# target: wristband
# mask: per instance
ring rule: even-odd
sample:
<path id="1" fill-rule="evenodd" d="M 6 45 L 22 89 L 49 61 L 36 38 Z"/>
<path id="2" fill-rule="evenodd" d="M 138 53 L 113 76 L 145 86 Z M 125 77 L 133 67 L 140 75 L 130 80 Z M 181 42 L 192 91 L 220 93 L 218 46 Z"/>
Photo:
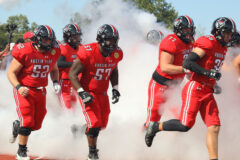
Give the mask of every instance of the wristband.
<path id="1" fill-rule="evenodd" d="M 16 85 L 15 89 L 16 88 L 18 91 L 21 86 L 22 88 L 21 84 L 17 84 L 19 85 Z"/>
<path id="2" fill-rule="evenodd" d="M 116 90 L 118 90 L 118 85 L 114 85 L 112 88 Z"/>
<path id="3" fill-rule="evenodd" d="M 78 94 L 79 93 L 84 91 L 82 87 L 81 87 L 77 89 Z"/>

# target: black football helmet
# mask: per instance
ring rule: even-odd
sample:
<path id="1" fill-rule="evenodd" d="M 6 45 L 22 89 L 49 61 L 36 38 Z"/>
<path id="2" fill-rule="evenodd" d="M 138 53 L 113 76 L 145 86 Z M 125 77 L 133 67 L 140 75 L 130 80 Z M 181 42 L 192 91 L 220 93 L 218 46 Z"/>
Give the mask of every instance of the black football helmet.
<path id="1" fill-rule="evenodd" d="M 82 37 L 82 33 L 81 30 L 77 24 L 70 24 L 66 25 L 63 29 L 63 36 L 64 42 L 69 44 L 72 48 L 76 49 L 78 47 L 82 40 L 81 35 Z M 77 38 L 77 42 L 74 42 L 74 40 L 73 36 L 77 36 L 78 40 Z"/>
<path id="2" fill-rule="evenodd" d="M 195 28 L 193 20 L 188 16 L 186 15 L 182 16 L 180 16 L 174 21 L 173 28 L 174 33 L 185 43 L 187 43 L 191 42 L 195 33 Z M 186 29 L 189 28 L 192 30 L 189 32 L 185 31 L 182 29 Z M 192 38 L 189 38 L 190 37 Z"/>
<path id="3" fill-rule="evenodd" d="M 219 17 L 221 18 L 217 18 L 213 23 L 211 33 L 220 43 L 222 46 L 226 46 L 228 42 L 225 42 L 224 39 L 224 33 L 226 32 L 235 33 L 236 31 L 236 27 L 235 23 L 232 19 L 225 17 Z"/>
<path id="4" fill-rule="evenodd" d="M 162 32 L 157 30 L 152 30 L 147 33 L 147 37 L 146 37 L 148 42 L 152 44 L 159 44 L 159 43 L 162 39 L 164 36 Z"/>
<path id="5" fill-rule="evenodd" d="M 117 29 L 112 25 L 108 24 L 105 24 L 101 26 L 100 27 L 97 32 L 97 37 L 96 39 L 99 44 L 107 54 L 103 56 L 107 56 L 106 57 L 110 55 L 118 46 L 119 34 Z M 109 40 L 113 41 L 113 43 L 109 43 Z"/>
<path id="6" fill-rule="evenodd" d="M 53 47 L 57 46 L 56 38 L 55 33 L 52 28 L 47 25 L 41 25 L 37 27 L 34 31 L 34 35 L 33 39 L 34 43 L 38 46 L 37 47 L 45 51 L 46 52 L 50 51 Z M 44 39 L 48 39 L 51 40 L 51 44 L 47 45 L 42 42 Z"/>

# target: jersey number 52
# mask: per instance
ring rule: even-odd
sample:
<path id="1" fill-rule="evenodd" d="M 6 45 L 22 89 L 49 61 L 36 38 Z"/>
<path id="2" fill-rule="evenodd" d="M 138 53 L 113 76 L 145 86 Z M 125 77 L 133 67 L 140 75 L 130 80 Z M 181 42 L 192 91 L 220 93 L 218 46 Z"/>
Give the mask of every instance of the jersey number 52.
<path id="1" fill-rule="evenodd" d="M 46 77 L 48 72 L 49 72 L 49 65 L 42 65 L 44 66 L 40 65 L 34 65 L 33 68 L 33 74 L 32 72 L 31 76 L 37 78 L 42 78 Z"/>

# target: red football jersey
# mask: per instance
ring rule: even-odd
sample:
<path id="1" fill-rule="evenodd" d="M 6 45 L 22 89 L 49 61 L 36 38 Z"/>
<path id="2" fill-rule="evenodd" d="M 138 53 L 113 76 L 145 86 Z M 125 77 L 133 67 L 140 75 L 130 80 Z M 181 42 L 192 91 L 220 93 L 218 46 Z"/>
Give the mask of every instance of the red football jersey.
<path id="1" fill-rule="evenodd" d="M 78 57 L 81 63 L 84 65 L 85 69 L 82 73 L 82 78 L 81 76 L 80 82 L 84 90 L 93 92 L 98 93 L 106 92 L 109 86 L 109 82 L 110 76 L 113 70 L 117 65 L 119 61 L 121 61 L 123 57 L 123 53 L 121 49 L 118 47 L 110 56 L 106 57 L 102 56 L 100 52 L 98 47 L 98 43 L 93 43 L 81 46 L 77 54 Z"/>
<path id="2" fill-rule="evenodd" d="M 160 61 L 161 56 L 161 52 L 164 51 L 174 55 L 174 59 L 173 64 L 175 65 L 182 66 L 183 59 L 187 57 L 188 54 L 192 51 L 193 45 L 192 43 L 187 44 L 182 41 L 176 34 L 170 34 L 161 41 L 159 48 L 159 62 L 157 67 L 156 70 L 159 74 L 160 75 L 166 78 L 171 79 L 181 79 L 183 78 L 185 74 L 184 73 L 176 74 L 170 74 L 161 72 Z"/>
<path id="3" fill-rule="evenodd" d="M 198 40 L 194 43 L 194 47 L 197 47 L 203 49 L 205 52 L 205 56 L 201 59 L 198 62 L 199 65 L 204 68 L 208 70 L 214 69 L 218 71 L 219 71 L 222 65 L 225 58 L 226 52 L 227 52 L 227 48 L 222 46 L 221 45 L 216 39 L 214 36 L 204 36 L 197 39 Z M 202 82 L 212 85 L 214 85 L 216 82 L 217 81 L 206 76 L 193 72 L 191 79 L 192 80 L 200 82 Z"/>
<path id="4" fill-rule="evenodd" d="M 38 87 L 43 86 L 43 87 L 47 86 L 48 82 L 48 75 L 58 59 L 61 53 L 60 48 L 53 48 L 51 52 L 43 53 L 38 52 L 33 46 L 33 42 L 28 42 L 26 43 L 17 45 L 13 50 L 12 53 L 13 57 L 23 65 L 23 67 L 20 72 L 18 76 L 17 75 L 18 80 L 22 85 L 34 87 Z"/>
<path id="5" fill-rule="evenodd" d="M 65 43 L 65 44 L 60 45 L 61 53 L 61 55 L 65 57 L 65 61 L 69 62 L 73 62 L 75 58 L 76 59 L 77 57 L 77 52 L 80 46 L 76 49 L 76 50 L 72 48 L 69 44 Z M 60 79 L 69 79 L 68 75 L 70 68 L 70 67 L 68 68 L 59 68 L 60 74 Z"/>

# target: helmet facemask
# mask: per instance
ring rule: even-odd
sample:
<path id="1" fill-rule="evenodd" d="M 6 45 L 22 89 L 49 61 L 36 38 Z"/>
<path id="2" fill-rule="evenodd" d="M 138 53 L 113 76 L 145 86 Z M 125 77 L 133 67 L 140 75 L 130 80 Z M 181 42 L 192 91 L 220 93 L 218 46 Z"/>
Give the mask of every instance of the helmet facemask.
<path id="1" fill-rule="evenodd" d="M 44 52 L 48 52 L 49 51 L 57 45 L 55 34 L 54 32 L 49 26 L 45 25 L 46 26 L 42 25 L 37 28 L 36 28 L 34 32 L 34 36 L 33 40 L 38 48 L 44 51 Z"/>
<path id="2" fill-rule="evenodd" d="M 173 28 L 174 28 L 174 32 L 183 42 L 188 44 L 189 43 L 193 41 L 195 33 L 195 28 L 193 20 L 188 16 L 181 16 L 179 17 L 175 20 Z"/>
<path id="3" fill-rule="evenodd" d="M 221 17 L 217 19 L 216 19 L 213 24 L 211 34 L 213 34 L 215 37 L 219 42 L 222 46 L 227 46 L 227 45 L 230 41 L 231 40 L 225 41 L 225 35 L 226 33 L 231 34 L 233 35 L 236 31 L 236 29 L 235 22 L 233 20 L 226 17 Z"/>
<path id="4" fill-rule="evenodd" d="M 108 57 L 118 46 L 118 40 L 114 38 L 110 38 L 112 39 L 105 39 L 100 43 L 99 43 L 103 49 L 106 54 L 104 56 Z"/>
<path id="5" fill-rule="evenodd" d="M 65 26 L 63 30 L 63 36 L 64 42 L 69 44 L 72 48 L 77 49 L 77 48 L 80 44 L 82 40 L 81 35 L 82 37 L 82 33 L 80 28 L 75 24 L 69 24 Z"/>
<path id="6" fill-rule="evenodd" d="M 111 56 L 110 55 L 118 46 L 119 35 L 118 32 L 115 27 L 111 25 L 105 24 L 100 27 L 97 34 L 97 39 L 98 43 L 101 47 L 104 53 L 101 54 L 105 57 Z"/>

